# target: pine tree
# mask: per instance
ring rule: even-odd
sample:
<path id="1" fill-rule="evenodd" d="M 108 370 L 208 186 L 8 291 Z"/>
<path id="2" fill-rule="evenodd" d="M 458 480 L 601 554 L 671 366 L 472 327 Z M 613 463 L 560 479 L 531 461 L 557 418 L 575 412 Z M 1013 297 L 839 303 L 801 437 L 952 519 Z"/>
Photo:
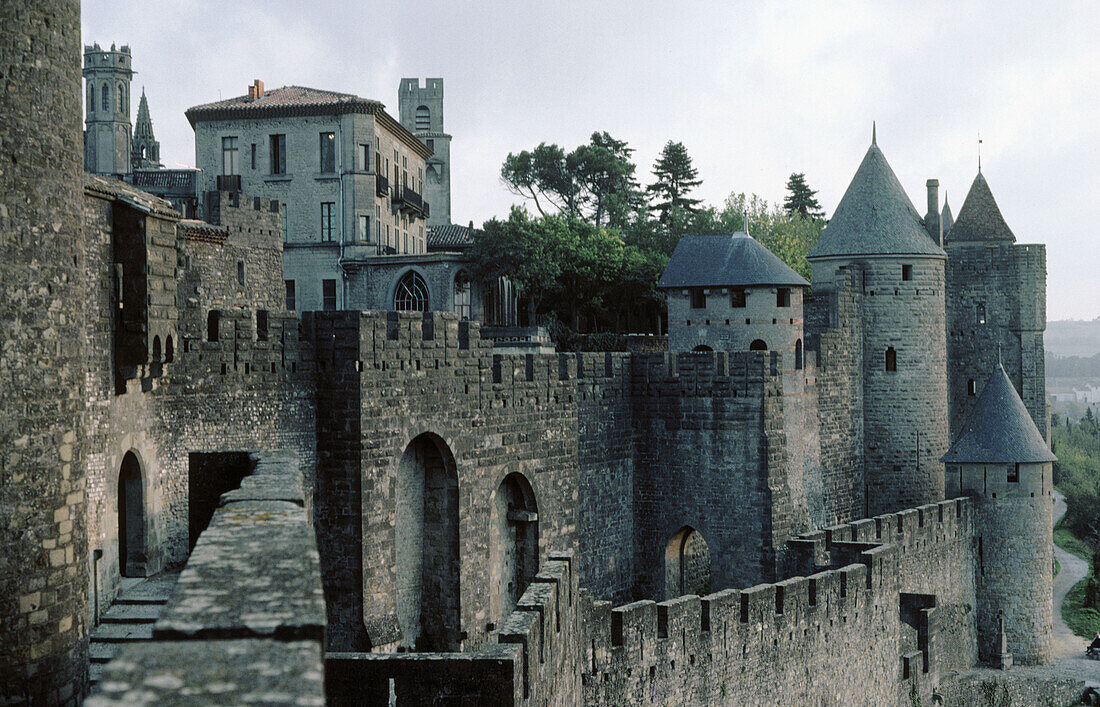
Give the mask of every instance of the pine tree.
<path id="1" fill-rule="evenodd" d="M 688 197 L 688 193 L 702 183 L 698 178 L 698 171 L 694 167 L 685 147 L 682 143 L 669 141 L 663 149 L 654 166 L 653 173 L 657 180 L 646 189 L 656 201 L 651 208 L 658 213 L 658 218 L 661 223 L 668 223 L 669 214 L 675 211 L 690 213 L 695 213 L 701 200 Z"/>
<path id="2" fill-rule="evenodd" d="M 792 173 L 786 185 L 788 194 L 784 202 L 784 209 L 790 212 L 798 212 L 802 217 L 815 218 L 821 218 L 825 215 L 815 196 L 818 191 L 812 190 L 807 186 L 804 173 Z"/>

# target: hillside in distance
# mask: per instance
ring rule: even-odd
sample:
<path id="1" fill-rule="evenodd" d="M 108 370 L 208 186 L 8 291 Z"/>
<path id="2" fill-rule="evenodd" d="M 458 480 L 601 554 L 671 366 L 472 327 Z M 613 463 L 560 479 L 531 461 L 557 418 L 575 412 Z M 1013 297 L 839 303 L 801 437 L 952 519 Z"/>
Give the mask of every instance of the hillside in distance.
<path id="1" fill-rule="evenodd" d="M 1044 342 L 1046 353 L 1061 357 L 1071 356 L 1090 357 L 1100 353 L 1100 317 L 1091 321 L 1075 320 L 1069 320 L 1047 321 Z"/>

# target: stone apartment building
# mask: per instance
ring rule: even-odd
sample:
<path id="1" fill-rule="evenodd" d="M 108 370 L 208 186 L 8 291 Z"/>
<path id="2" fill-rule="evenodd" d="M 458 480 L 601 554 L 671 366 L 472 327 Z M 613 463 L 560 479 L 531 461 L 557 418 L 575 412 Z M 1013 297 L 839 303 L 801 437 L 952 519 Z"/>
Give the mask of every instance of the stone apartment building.
<path id="1" fill-rule="evenodd" d="M 426 218 L 431 207 L 423 199 L 425 162 L 432 152 L 385 110 L 381 102 L 348 94 L 294 86 L 267 91 L 257 79 L 245 95 L 190 108 L 185 114 L 196 132 L 196 165 L 203 171 L 204 191 L 220 188 L 277 199 L 283 219 L 284 273 L 287 308 L 305 311 L 343 309 L 350 305 L 345 262 L 383 255 L 413 255 L 427 253 Z M 415 310 L 424 293 L 414 277 L 399 289 Z"/>

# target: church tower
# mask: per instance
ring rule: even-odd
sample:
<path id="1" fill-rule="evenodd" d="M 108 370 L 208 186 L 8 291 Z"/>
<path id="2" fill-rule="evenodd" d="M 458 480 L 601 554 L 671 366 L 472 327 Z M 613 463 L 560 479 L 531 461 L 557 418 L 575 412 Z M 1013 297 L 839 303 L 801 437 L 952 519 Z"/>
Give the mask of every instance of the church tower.
<path id="1" fill-rule="evenodd" d="M 122 177 L 131 171 L 130 85 L 133 73 L 129 46 L 123 46 L 118 49 L 112 44 L 110 50 L 104 50 L 97 44 L 85 45 L 83 75 L 86 83 L 85 156 L 85 170 L 96 174 Z"/>
<path id="2" fill-rule="evenodd" d="M 855 283 L 856 305 L 854 329 L 862 332 L 862 363 L 851 374 L 862 379 L 863 467 L 867 516 L 872 516 L 942 500 L 944 496 L 943 464 L 939 460 L 948 447 L 944 281 L 945 253 L 932 238 L 873 137 L 869 149 L 834 214 L 808 258 L 811 264 L 814 296 L 829 300 L 844 288 L 849 279 Z"/>
<path id="3" fill-rule="evenodd" d="M 422 88 L 417 78 L 402 78 L 399 89 L 399 117 L 401 124 L 423 142 L 433 151 L 433 156 L 427 160 L 426 172 L 423 177 L 424 191 L 423 196 L 430 206 L 430 213 L 427 219 L 428 227 L 451 224 L 450 191 L 450 147 L 451 135 L 444 133 L 443 110 L 443 78 L 427 78 Z"/>
<path id="4" fill-rule="evenodd" d="M 971 495 L 976 510 L 977 612 L 976 617 L 979 659 L 998 666 L 1013 662 L 1032 665 L 1050 662 L 1052 655 L 1052 463 L 1056 460 L 1001 364 L 990 365 L 993 371 L 960 429 L 960 435 L 945 456 L 947 489 L 950 496 Z"/>
<path id="5" fill-rule="evenodd" d="M 159 158 L 159 142 L 155 140 L 148 104 L 144 90 L 142 90 L 137 117 L 134 129 L 132 144 L 131 160 L 132 170 L 147 169 L 159 169 L 163 167 Z"/>

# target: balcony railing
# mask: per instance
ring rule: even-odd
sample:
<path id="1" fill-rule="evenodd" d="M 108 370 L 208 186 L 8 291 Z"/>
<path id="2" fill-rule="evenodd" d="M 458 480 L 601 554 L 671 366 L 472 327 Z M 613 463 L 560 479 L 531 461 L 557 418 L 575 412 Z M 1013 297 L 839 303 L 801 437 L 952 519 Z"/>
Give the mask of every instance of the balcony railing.
<path id="1" fill-rule="evenodd" d="M 407 186 L 395 186 L 393 192 L 391 199 L 394 206 L 399 209 L 413 214 L 417 214 L 422 218 L 427 218 L 429 214 L 429 207 L 428 203 L 424 201 L 421 195 Z"/>
<path id="2" fill-rule="evenodd" d="M 389 183 L 387 177 L 380 175 L 376 175 L 376 194 L 380 197 L 385 197 L 389 192 Z"/>

